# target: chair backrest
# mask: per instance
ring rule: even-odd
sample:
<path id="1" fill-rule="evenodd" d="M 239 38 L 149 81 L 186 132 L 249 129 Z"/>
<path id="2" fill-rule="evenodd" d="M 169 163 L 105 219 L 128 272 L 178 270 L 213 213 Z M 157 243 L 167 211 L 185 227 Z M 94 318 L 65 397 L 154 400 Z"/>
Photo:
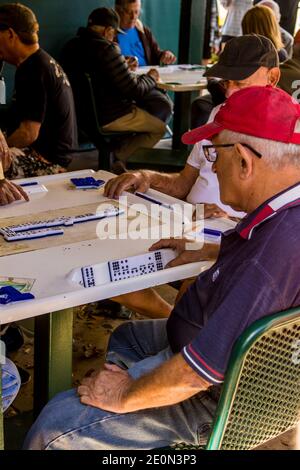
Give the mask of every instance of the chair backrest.
<path id="1" fill-rule="evenodd" d="M 95 102 L 93 89 L 90 76 L 85 71 L 85 66 L 84 59 L 86 55 L 82 42 L 78 35 L 67 42 L 61 52 L 60 61 L 64 69 L 68 76 L 72 86 L 76 109 L 77 121 L 80 135 L 94 140 L 98 138 L 100 128 L 99 123 L 96 105 Z"/>
<path id="2" fill-rule="evenodd" d="M 297 308 L 262 318 L 251 325 L 240 337 L 233 349 L 217 409 L 211 435 L 207 445 L 207 450 L 245 450 L 253 448 L 296 426 L 300 419 L 300 308 Z"/>

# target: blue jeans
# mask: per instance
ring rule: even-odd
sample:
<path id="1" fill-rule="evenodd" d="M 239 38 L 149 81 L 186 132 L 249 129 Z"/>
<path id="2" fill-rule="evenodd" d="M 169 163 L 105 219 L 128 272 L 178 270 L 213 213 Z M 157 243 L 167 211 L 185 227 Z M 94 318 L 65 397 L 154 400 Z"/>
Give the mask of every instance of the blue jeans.
<path id="1" fill-rule="evenodd" d="M 10 360 L 7 357 L 5 363 L 1 365 L 2 375 L 2 411 L 5 411 L 11 404 L 14 400 L 18 392 L 20 387 L 21 381 L 18 371 L 14 363 Z"/>
<path id="2" fill-rule="evenodd" d="M 205 443 L 208 437 L 216 403 L 211 397 L 209 393 L 201 393 L 176 405 L 155 408 L 124 414 L 113 413 L 81 404 L 75 390 L 71 390 L 58 395 L 48 403 L 27 435 L 24 445 L 24 449 L 67 450 L 124 450 L 151 449 L 164 447 L 180 442 L 184 442 L 196 445 Z M 127 369 L 131 376 L 136 378 L 155 368 L 172 356 L 167 340 L 165 324 L 166 320 L 150 320 L 125 323 L 116 329 L 112 335 L 108 346 L 107 361 L 115 363 Z"/>

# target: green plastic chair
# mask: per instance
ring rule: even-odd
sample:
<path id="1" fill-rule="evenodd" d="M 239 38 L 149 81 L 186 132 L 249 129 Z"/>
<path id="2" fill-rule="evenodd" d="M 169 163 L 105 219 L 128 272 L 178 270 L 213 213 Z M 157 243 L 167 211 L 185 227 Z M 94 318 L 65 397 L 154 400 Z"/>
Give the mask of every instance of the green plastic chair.
<path id="1" fill-rule="evenodd" d="M 250 450 L 266 442 L 295 427 L 300 420 L 300 308 L 296 308 L 265 317 L 250 325 L 240 337 L 233 348 L 217 408 L 211 434 L 205 450 Z M 177 444 L 174 448 L 178 450 L 196 448 L 185 444 Z"/>

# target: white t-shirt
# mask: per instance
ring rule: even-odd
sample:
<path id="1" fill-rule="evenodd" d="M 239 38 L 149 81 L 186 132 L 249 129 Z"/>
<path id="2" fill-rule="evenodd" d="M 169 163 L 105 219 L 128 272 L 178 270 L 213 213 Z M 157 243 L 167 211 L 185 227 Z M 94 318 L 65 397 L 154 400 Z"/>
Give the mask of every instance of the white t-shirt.
<path id="1" fill-rule="evenodd" d="M 236 37 L 242 35 L 242 25 L 241 27 L 242 20 L 245 14 L 253 5 L 253 0 L 221 0 L 222 5 L 228 10 L 227 16 L 224 25 L 222 29 L 222 34 Z"/>
<path id="2" fill-rule="evenodd" d="M 189 203 L 193 204 L 208 203 L 212 204 L 213 203 L 217 205 L 228 213 L 228 215 L 235 217 L 245 217 L 245 212 L 238 212 L 234 210 L 229 206 L 224 204 L 220 201 L 219 184 L 216 174 L 212 170 L 212 163 L 207 161 L 202 150 L 202 145 L 211 145 L 210 141 L 205 140 L 195 144 L 191 153 L 187 161 L 189 165 L 199 170 L 199 175 L 195 183 L 191 189 L 186 199 Z M 222 105 L 219 105 L 213 109 L 207 122 L 212 122 L 217 113 Z"/>

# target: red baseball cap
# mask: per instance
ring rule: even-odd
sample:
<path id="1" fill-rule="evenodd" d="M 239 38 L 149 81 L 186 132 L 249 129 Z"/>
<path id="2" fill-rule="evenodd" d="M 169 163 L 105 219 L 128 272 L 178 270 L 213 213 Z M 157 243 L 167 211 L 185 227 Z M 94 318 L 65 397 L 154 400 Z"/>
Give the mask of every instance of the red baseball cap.
<path id="1" fill-rule="evenodd" d="M 231 95 L 222 106 L 216 115 L 213 122 L 187 132 L 182 136 L 182 142 L 189 145 L 208 139 L 218 134 L 223 130 L 229 130 L 244 134 L 269 140 L 278 141 L 285 143 L 300 144 L 300 124 L 298 133 L 295 129 L 297 123 L 300 119 L 300 105 L 288 94 L 282 90 L 269 86 L 265 87 L 257 86 L 253 86 L 238 91 Z"/>

